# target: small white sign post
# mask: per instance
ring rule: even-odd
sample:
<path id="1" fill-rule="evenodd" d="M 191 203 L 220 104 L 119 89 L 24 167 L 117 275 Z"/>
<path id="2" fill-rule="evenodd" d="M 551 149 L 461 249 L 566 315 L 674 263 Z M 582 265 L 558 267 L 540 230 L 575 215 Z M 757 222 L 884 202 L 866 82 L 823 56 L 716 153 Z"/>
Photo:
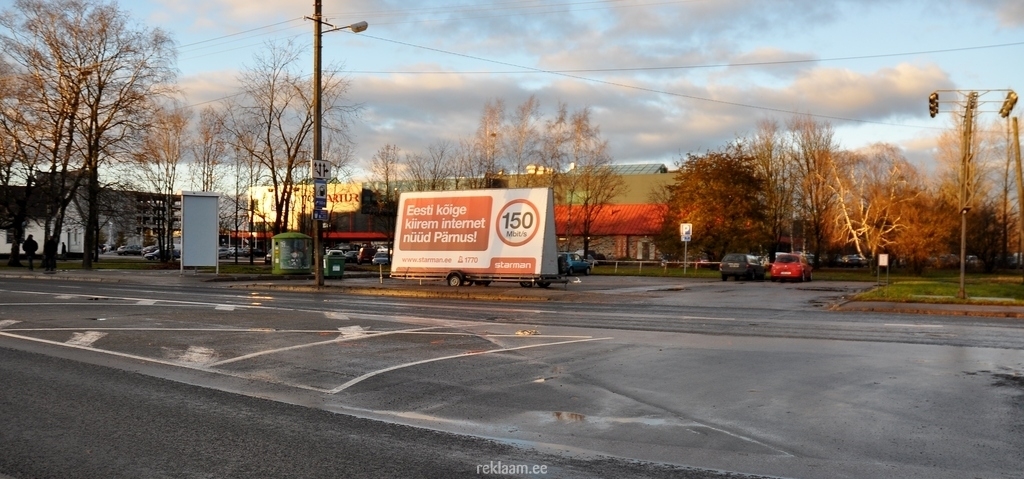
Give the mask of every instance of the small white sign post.
<path id="1" fill-rule="evenodd" d="M 688 254 L 688 243 L 690 242 L 692 233 L 692 223 L 680 223 L 680 230 L 681 240 L 684 244 L 684 276 L 687 272 Z"/>
<path id="2" fill-rule="evenodd" d="M 888 285 L 889 281 L 889 255 L 884 253 L 878 255 L 878 263 L 877 280 L 878 284 L 881 284 L 880 279 L 880 272 L 882 267 L 886 268 L 887 275 L 887 279 L 885 285 Z"/>

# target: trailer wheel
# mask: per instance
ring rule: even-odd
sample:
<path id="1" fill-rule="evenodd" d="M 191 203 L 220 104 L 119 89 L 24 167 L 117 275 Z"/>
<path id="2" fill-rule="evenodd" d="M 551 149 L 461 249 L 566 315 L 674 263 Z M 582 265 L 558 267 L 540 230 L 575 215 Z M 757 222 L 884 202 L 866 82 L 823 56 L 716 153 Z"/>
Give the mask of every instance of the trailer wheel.
<path id="1" fill-rule="evenodd" d="M 519 283 L 521 287 L 525 288 L 529 288 L 533 286 L 533 282 L 529 281 L 522 281 Z"/>
<path id="2" fill-rule="evenodd" d="M 452 272 L 447 276 L 446 280 L 449 286 L 458 287 L 464 285 L 465 283 L 464 277 L 458 272 Z"/>
<path id="3" fill-rule="evenodd" d="M 551 284 L 550 282 L 546 281 L 537 281 L 537 285 L 542 288 L 548 288 Z"/>

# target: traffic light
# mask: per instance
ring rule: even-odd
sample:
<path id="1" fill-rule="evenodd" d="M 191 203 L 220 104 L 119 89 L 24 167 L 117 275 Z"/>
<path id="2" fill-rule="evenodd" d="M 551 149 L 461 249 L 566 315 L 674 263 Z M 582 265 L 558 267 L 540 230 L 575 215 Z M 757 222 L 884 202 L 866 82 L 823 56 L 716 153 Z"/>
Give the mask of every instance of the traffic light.
<path id="1" fill-rule="evenodd" d="M 934 92 L 929 95 L 929 113 L 932 118 L 936 117 L 939 111 L 939 96 L 937 92 Z"/>
<path id="2" fill-rule="evenodd" d="M 999 113 L 1002 118 L 1007 118 L 1014 107 L 1018 99 L 1017 95 L 1014 91 L 1010 91 L 1007 95 L 1007 97 Z"/>

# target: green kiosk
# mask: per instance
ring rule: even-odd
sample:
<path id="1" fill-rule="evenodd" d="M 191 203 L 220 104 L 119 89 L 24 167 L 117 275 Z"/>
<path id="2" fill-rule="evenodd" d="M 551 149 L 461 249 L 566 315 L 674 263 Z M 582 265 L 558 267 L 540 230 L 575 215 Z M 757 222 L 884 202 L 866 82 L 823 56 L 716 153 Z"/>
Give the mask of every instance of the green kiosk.
<path id="1" fill-rule="evenodd" d="M 279 234 L 272 237 L 272 274 L 310 274 L 312 270 L 313 252 L 312 237 L 304 234 L 291 232 Z"/>

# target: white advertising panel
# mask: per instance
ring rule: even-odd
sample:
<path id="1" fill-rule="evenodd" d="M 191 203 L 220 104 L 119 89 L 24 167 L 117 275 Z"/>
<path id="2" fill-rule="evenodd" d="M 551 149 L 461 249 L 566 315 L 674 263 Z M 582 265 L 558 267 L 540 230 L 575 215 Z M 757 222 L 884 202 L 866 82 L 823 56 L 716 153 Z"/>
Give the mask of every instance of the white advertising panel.
<path id="1" fill-rule="evenodd" d="M 218 203 L 219 197 L 216 193 L 206 192 L 194 192 L 182 191 L 182 236 L 181 267 L 204 266 L 218 266 L 218 259 L 217 255 L 219 232 Z"/>
<path id="2" fill-rule="evenodd" d="M 493 274 L 557 274 L 556 244 L 552 192 L 549 188 L 528 188 L 404 193 L 400 196 L 391 273 L 453 271 Z"/>

